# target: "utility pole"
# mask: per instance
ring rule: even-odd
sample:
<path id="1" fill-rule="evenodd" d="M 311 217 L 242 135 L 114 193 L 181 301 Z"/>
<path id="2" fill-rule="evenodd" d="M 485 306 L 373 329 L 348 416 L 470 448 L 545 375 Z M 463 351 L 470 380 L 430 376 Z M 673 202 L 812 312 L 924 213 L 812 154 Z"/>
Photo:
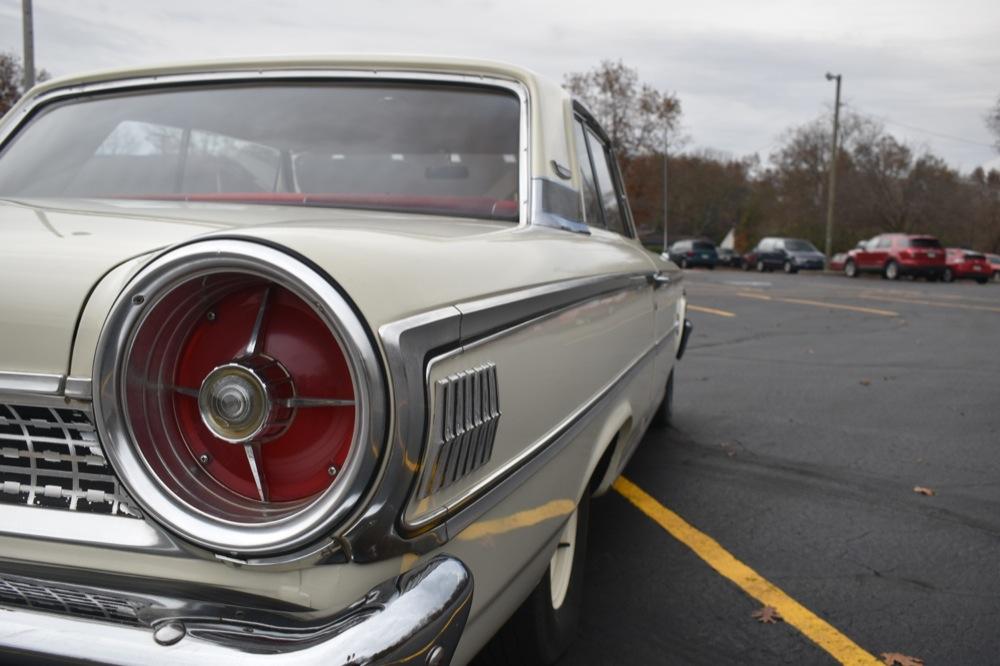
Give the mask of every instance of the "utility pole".
<path id="1" fill-rule="evenodd" d="M 23 83 L 25 92 L 34 86 L 35 82 L 34 48 L 33 39 L 33 21 L 32 0 L 22 0 L 23 49 L 23 68 L 24 76 Z"/>
<path id="2" fill-rule="evenodd" d="M 665 255 L 668 250 L 668 138 L 669 126 L 665 123 L 663 134 L 663 244 L 662 251 Z"/>
<path id="3" fill-rule="evenodd" d="M 832 255 L 832 246 L 834 211 L 834 202 L 836 183 L 837 149 L 838 141 L 841 77 L 840 73 L 835 75 L 828 72 L 825 76 L 828 81 L 836 80 L 836 88 L 830 163 L 829 170 L 829 182 L 825 242 L 825 250 L 828 262 Z"/>

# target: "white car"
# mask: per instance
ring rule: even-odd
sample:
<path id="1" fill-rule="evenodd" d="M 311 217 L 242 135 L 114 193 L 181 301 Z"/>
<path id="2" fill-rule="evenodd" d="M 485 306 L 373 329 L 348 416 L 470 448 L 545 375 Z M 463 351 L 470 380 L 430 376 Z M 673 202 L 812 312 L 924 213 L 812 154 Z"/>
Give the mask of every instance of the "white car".
<path id="1" fill-rule="evenodd" d="M 589 113 L 556 84 L 517 67 L 472 60 L 361 58 L 228 61 L 113 72 L 49 82 L 36 88 L 3 118 L 0 139 L 0 654 L 121 664 L 258 664 L 466 663 L 486 646 L 520 663 L 554 661 L 568 646 L 579 611 L 588 503 L 617 477 L 651 422 L 669 420 L 675 364 L 690 332 L 679 269 L 640 245 L 607 137 Z"/>

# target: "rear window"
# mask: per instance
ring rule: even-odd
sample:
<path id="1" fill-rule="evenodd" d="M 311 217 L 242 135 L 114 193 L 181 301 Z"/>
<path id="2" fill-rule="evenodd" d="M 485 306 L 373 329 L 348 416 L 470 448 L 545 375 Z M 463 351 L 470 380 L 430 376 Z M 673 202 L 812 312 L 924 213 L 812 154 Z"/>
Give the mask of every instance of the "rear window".
<path id="1" fill-rule="evenodd" d="M 212 201 L 386 209 L 517 220 L 520 182 L 518 172 L 520 103 L 515 94 L 495 88 L 433 83 L 332 82 L 328 83 L 231 84 L 88 96 L 45 107 L 11 139 L 0 157 L 0 196 L 8 198 L 110 198 Z"/>
<path id="2" fill-rule="evenodd" d="M 985 260 L 985 255 L 975 252 L 964 252 L 964 258 L 968 260 Z"/>
<path id="3" fill-rule="evenodd" d="M 693 249 L 700 251 L 714 251 L 716 247 L 712 243 L 704 241 L 697 241 L 693 243 Z"/>
<path id="4" fill-rule="evenodd" d="M 784 240 L 784 248 L 789 251 L 798 252 L 816 252 L 818 251 L 812 244 L 807 241 L 795 239 Z"/>
<path id="5" fill-rule="evenodd" d="M 942 247 L 939 241 L 933 238 L 910 238 L 905 241 L 905 246 L 913 248 L 940 248 Z"/>

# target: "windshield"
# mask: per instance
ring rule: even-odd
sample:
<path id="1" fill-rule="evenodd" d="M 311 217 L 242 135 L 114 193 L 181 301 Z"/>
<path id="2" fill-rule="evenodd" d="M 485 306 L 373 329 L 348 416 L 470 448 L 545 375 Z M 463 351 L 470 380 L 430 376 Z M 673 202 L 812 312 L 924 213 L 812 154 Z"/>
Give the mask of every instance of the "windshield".
<path id="1" fill-rule="evenodd" d="M 814 245 L 807 241 L 794 239 L 784 240 L 784 247 L 787 251 L 798 252 L 818 252 Z"/>
<path id="2" fill-rule="evenodd" d="M 906 245 L 907 247 L 918 248 L 940 248 L 942 247 L 939 241 L 934 238 L 912 238 L 907 240 Z"/>
<path id="3" fill-rule="evenodd" d="M 48 106 L 17 134 L 0 155 L 0 198 L 70 197 L 197 200 L 371 208 L 508 219 L 518 219 L 518 156 L 520 102 L 514 94 L 494 88 L 420 84 L 371 84 L 355 83 L 233 85 L 96 96 Z"/>

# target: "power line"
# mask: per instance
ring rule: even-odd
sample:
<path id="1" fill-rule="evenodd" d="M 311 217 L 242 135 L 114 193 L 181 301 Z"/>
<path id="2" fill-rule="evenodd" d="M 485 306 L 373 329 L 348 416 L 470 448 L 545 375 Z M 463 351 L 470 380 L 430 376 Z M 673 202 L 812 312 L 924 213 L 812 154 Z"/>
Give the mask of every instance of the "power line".
<path id="1" fill-rule="evenodd" d="M 887 116 L 871 113 L 865 114 L 880 120 L 888 124 L 897 126 L 945 139 L 979 146 L 989 148 L 994 148 L 993 144 L 985 143 L 981 141 L 974 140 L 956 136 L 896 121 Z M 858 109 L 857 105 L 851 104 L 852 108 Z M 845 101 L 844 106 L 849 105 Z"/>

